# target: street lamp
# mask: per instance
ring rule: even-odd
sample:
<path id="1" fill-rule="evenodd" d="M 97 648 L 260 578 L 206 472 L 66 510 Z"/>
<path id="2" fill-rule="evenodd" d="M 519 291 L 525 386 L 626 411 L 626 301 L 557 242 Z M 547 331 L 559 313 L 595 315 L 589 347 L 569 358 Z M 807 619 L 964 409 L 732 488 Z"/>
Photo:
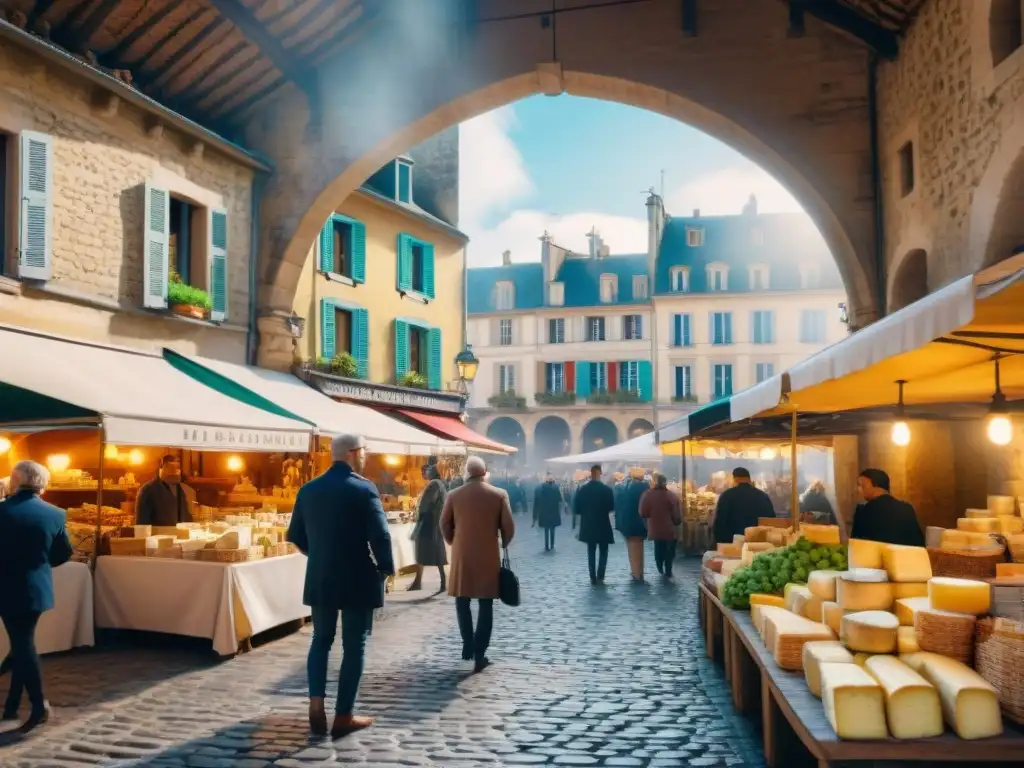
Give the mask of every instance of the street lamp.
<path id="1" fill-rule="evenodd" d="M 473 353 L 470 345 L 466 344 L 465 348 L 456 356 L 455 360 L 460 381 L 464 387 L 475 379 L 479 366 L 479 361 Z"/>

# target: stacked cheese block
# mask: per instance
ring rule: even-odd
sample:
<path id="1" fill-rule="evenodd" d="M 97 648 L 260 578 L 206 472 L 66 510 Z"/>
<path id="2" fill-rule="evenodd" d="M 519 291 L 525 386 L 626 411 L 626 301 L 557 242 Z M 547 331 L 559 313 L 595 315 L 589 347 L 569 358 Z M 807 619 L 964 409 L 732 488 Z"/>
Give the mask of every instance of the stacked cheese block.
<path id="1" fill-rule="evenodd" d="M 1015 501 L 1012 496 L 989 496 L 987 509 L 967 509 L 965 517 L 958 519 L 956 529 L 941 530 L 939 547 L 944 550 L 981 549 L 995 548 L 1001 545 L 992 537 L 997 535 L 1007 537 L 1024 534 L 1024 520 L 1016 514 Z"/>
<path id="2" fill-rule="evenodd" d="M 791 593 L 790 608 L 802 609 L 806 617 L 823 622 L 840 640 L 810 641 L 802 645 L 802 666 L 811 692 L 822 698 L 826 716 L 841 739 L 922 738 L 942 734 L 944 721 L 964 740 L 998 735 L 1002 730 L 997 691 L 967 665 L 971 655 L 962 651 L 964 640 L 969 644 L 976 615 L 987 612 L 989 605 L 989 586 L 983 582 L 932 577 L 927 549 L 852 540 L 849 547 L 849 572 L 812 572 L 807 586 Z"/>

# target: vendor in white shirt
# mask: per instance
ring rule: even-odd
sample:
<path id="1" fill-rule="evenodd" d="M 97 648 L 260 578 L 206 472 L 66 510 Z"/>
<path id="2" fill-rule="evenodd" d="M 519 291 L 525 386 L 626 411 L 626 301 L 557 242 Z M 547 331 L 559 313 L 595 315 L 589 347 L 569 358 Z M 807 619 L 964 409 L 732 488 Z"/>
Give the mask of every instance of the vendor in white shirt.
<path id="1" fill-rule="evenodd" d="M 193 521 L 192 512 L 196 497 L 193 489 L 182 482 L 182 473 L 180 460 L 171 453 L 161 457 L 158 476 L 140 488 L 136 504 L 136 524 L 173 527 L 180 522 L 189 522 Z"/>

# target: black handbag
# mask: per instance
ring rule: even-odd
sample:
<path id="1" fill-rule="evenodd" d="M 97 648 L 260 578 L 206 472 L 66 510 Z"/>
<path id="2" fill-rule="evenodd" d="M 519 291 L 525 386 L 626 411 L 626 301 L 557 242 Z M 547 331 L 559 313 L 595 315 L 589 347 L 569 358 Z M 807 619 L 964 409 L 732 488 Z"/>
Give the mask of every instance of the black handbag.
<path id="1" fill-rule="evenodd" d="M 519 580 L 511 568 L 509 556 L 507 548 L 504 548 L 499 573 L 499 598 L 501 602 L 509 606 L 516 607 L 520 605 L 521 597 Z"/>

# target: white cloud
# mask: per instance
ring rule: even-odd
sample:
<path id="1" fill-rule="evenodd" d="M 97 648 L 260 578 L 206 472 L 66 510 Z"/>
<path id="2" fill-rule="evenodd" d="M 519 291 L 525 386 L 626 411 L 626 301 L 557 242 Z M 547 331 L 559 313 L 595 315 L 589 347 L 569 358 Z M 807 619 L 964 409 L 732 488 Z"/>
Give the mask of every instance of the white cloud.
<path id="1" fill-rule="evenodd" d="M 702 214 L 709 215 L 738 214 L 752 193 L 757 196 L 759 212 L 799 212 L 803 210 L 795 198 L 772 176 L 757 166 L 726 168 L 697 178 L 672 192 L 666 194 L 666 207 L 669 213 L 679 216 L 689 216 L 693 209 L 699 208 Z"/>
<path id="2" fill-rule="evenodd" d="M 511 105 L 478 116 L 461 124 L 459 142 L 460 154 L 459 173 L 460 195 L 460 221 L 464 227 L 476 225 L 493 212 L 507 210 L 511 204 L 528 196 L 533 190 L 533 185 L 520 152 L 509 136 L 509 130 L 515 126 L 515 113 Z"/>

